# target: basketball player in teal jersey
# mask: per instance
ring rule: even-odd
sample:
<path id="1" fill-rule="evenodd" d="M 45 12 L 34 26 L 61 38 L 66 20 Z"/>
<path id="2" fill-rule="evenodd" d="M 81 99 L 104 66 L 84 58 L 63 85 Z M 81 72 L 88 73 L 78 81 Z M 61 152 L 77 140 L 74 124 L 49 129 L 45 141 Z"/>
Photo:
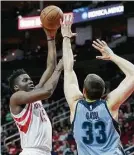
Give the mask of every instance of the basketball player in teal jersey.
<path id="1" fill-rule="evenodd" d="M 73 69 L 74 62 L 73 59 L 73 54 L 72 52 L 70 38 L 76 34 L 71 33 L 72 18 L 70 14 L 70 18 L 67 14 L 64 18 L 63 23 L 61 20 L 61 31 L 63 38 L 63 53 L 64 75 L 64 90 L 65 96 L 70 108 L 70 119 L 73 126 L 73 132 L 75 140 L 77 144 L 78 155 L 123 155 L 125 154 L 123 150 L 120 142 L 120 138 L 118 125 L 117 120 L 118 122 L 118 111 L 121 104 L 131 95 L 134 90 L 134 65 L 128 61 L 120 57 L 113 53 L 113 51 L 109 48 L 105 42 L 100 40 L 94 41 L 92 46 L 100 52 L 103 56 L 98 56 L 95 58 L 105 60 L 109 60 L 113 62 L 122 70 L 125 75 L 124 79 L 115 90 L 108 94 L 105 100 L 101 99 L 105 91 L 105 84 L 102 78 L 95 74 L 88 74 L 84 82 L 83 93 L 80 91 L 76 75 Z"/>

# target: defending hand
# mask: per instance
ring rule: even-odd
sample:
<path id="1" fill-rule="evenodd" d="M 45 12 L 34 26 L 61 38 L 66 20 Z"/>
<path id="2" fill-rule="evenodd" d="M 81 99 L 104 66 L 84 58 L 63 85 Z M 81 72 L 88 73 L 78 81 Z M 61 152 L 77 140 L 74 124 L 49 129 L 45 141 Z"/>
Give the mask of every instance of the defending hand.
<path id="1" fill-rule="evenodd" d="M 113 51 L 110 49 L 105 41 L 100 41 L 98 38 L 97 41 L 93 41 L 93 42 L 92 46 L 96 49 L 99 50 L 102 55 L 103 56 L 96 56 L 97 59 L 108 60 L 110 60 L 111 56 L 114 55 Z"/>
<path id="2" fill-rule="evenodd" d="M 77 35 L 75 34 L 77 33 L 72 33 L 71 28 L 73 21 L 73 14 L 64 14 L 63 19 L 63 20 L 64 21 L 60 20 L 61 28 L 61 32 L 63 37 L 67 37 L 70 38 Z"/>

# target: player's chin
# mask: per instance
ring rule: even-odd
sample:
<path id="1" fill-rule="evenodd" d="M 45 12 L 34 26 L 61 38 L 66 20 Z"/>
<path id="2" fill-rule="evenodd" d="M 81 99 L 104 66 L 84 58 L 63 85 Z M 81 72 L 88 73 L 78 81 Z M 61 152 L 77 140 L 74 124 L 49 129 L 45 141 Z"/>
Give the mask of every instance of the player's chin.
<path id="1" fill-rule="evenodd" d="M 34 88 L 34 86 L 32 86 L 28 88 L 28 91 L 32 91 Z"/>

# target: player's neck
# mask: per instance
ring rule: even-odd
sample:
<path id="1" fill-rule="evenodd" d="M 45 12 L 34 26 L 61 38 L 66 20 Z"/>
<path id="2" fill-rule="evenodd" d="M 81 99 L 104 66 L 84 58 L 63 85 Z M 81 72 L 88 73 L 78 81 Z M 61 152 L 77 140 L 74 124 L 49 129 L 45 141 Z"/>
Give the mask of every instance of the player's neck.
<path id="1" fill-rule="evenodd" d="M 86 101 L 90 103 L 93 102 L 97 101 L 95 100 L 91 100 L 87 98 L 86 97 Z"/>

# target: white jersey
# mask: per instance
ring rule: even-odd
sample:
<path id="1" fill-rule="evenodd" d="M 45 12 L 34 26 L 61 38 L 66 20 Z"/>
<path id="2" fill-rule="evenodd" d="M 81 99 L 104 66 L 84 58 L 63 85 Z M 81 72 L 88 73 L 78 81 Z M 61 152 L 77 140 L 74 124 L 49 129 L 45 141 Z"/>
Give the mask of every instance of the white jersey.
<path id="1" fill-rule="evenodd" d="M 26 104 L 25 108 L 19 113 L 20 114 L 15 115 L 11 113 L 19 130 L 21 141 L 21 146 L 23 150 L 28 149 L 35 148 L 33 149 L 43 150 L 47 152 L 50 152 L 52 148 L 52 128 L 51 123 L 43 106 L 41 101 L 37 101 L 37 102 Z"/>

